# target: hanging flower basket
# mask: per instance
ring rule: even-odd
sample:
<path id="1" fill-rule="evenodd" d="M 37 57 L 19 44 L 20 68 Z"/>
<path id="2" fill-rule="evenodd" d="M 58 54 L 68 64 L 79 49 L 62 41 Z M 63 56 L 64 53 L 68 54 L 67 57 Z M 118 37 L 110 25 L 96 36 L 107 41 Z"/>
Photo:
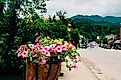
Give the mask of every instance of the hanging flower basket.
<path id="1" fill-rule="evenodd" d="M 58 77 L 60 73 L 61 69 L 61 63 L 53 64 L 42 64 L 44 65 L 40 64 L 39 64 L 30 63 L 26 64 L 26 80 L 58 80 Z"/>
<path id="2" fill-rule="evenodd" d="M 36 42 L 35 44 L 29 43 L 25 44 L 27 45 L 22 45 L 18 48 L 17 53 L 18 53 L 18 57 L 22 59 L 20 60 L 26 63 L 25 69 L 26 68 L 25 72 L 26 71 L 24 75 L 27 75 L 23 77 L 27 80 L 58 80 L 58 77 L 60 73 L 61 69 L 61 62 L 65 61 L 66 62 L 66 66 L 70 71 L 73 68 L 77 68 L 77 65 L 76 65 L 80 60 L 78 58 L 80 55 L 76 49 L 72 44 L 68 42 L 63 40 L 64 39 L 54 39 L 56 40 L 49 38 L 51 37 L 47 37 L 43 38 L 37 37 L 35 41 Z"/>

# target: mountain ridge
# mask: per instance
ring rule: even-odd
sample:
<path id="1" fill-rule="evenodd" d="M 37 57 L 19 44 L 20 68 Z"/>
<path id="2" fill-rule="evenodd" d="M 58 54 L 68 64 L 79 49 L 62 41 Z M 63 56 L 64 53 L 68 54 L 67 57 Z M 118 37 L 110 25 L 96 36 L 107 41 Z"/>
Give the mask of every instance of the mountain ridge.
<path id="1" fill-rule="evenodd" d="M 101 21 L 113 23 L 120 24 L 121 22 L 121 17 L 109 16 L 101 17 L 103 16 L 95 15 L 90 15 L 92 16 L 84 15 L 76 15 L 71 17 L 72 21 L 74 19 L 80 18 L 79 19 L 83 18 L 84 19 L 88 19 L 94 21 Z"/>

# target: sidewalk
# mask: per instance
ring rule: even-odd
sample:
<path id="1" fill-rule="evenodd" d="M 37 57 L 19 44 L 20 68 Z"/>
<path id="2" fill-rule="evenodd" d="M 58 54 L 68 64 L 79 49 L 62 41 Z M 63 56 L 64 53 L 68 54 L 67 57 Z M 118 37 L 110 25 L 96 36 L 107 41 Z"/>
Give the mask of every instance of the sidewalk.
<path id="1" fill-rule="evenodd" d="M 59 80 L 98 80 L 90 70 L 85 66 L 83 62 L 80 62 L 78 65 L 78 69 L 70 71 L 66 70 L 65 63 L 62 64 L 62 72 L 64 72 L 64 76 L 63 77 L 59 77 Z"/>

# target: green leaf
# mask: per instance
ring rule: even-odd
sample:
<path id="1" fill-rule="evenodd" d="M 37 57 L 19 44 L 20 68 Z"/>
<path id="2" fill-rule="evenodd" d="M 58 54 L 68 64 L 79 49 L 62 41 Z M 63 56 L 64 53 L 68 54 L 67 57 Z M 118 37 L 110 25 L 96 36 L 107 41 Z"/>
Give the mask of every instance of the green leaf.
<path id="1" fill-rule="evenodd" d="M 0 44 L 5 43 L 2 41 L 0 41 Z"/>
<path id="2" fill-rule="evenodd" d="M 35 60 L 34 58 L 33 63 L 37 63 L 40 64 L 40 61 L 39 60 Z"/>

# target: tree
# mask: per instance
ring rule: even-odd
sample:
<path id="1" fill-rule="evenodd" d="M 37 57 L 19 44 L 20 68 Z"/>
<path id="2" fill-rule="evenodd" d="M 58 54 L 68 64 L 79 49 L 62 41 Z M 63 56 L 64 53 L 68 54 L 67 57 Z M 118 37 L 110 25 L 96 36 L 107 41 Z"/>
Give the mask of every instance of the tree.
<path id="1" fill-rule="evenodd" d="M 4 12 L 4 1 L 2 0 L 0 0 L 0 27 L 3 26 L 3 22 Z"/>
<path id="2" fill-rule="evenodd" d="M 61 19 L 59 20 L 65 19 L 65 14 L 68 14 L 64 11 L 65 12 L 59 11 L 57 13 L 56 11 L 56 15 Z"/>
<path id="3" fill-rule="evenodd" d="M 46 0 L 0 0 L 0 28 L 1 26 L 0 33 L 1 33 L 0 38 L 1 41 L 0 44 L 2 47 L 0 49 L 0 66 L 3 71 L 3 67 L 5 72 L 6 71 L 10 69 L 15 69 L 12 67 L 16 67 L 17 61 L 16 55 L 15 52 L 17 48 L 16 41 L 16 37 L 18 36 L 17 34 L 18 28 L 17 26 L 18 22 L 18 18 L 32 18 L 34 21 L 34 19 L 39 17 L 39 14 L 44 13 L 47 11 L 46 6 Z M 39 12 L 37 14 L 37 10 L 41 12 Z M 23 36 L 22 38 L 24 38 Z"/>

